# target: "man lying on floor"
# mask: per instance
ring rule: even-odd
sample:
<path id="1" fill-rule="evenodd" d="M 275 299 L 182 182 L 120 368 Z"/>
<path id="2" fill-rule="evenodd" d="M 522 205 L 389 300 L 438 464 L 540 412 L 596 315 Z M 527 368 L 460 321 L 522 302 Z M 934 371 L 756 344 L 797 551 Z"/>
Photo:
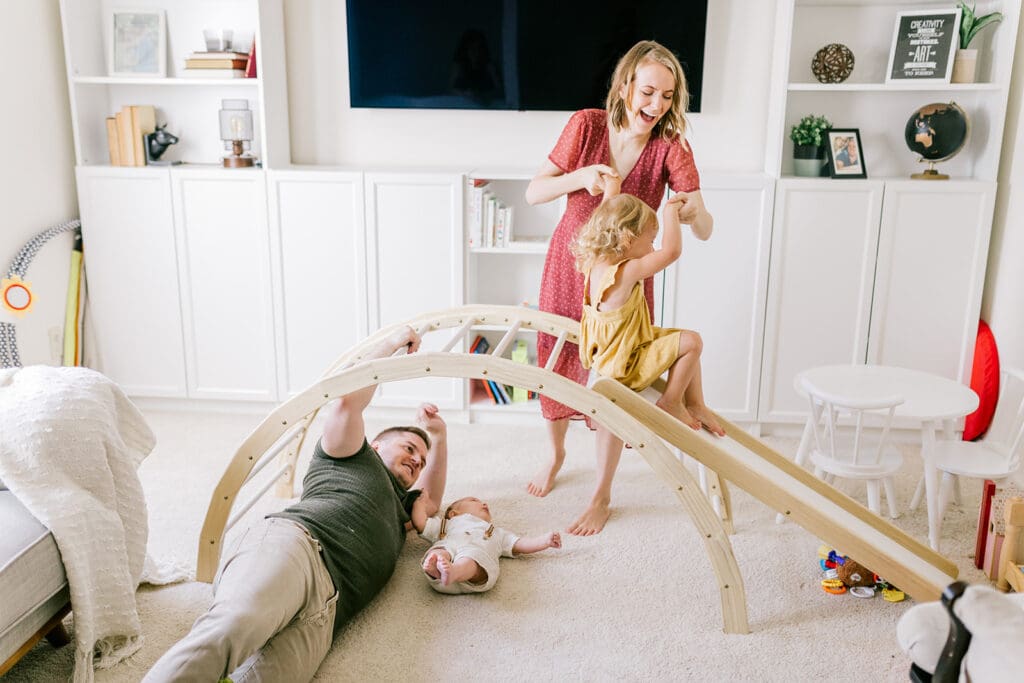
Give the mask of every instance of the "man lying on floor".
<path id="1" fill-rule="evenodd" d="M 190 632 L 159 659 L 143 680 L 150 683 L 168 681 L 259 681 L 310 680 L 325 657 L 338 630 L 382 589 L 393 571 L 404 542 L 414 500 L 422 493 L 428 497 L 427 514 L 434 515 L 445 490 L 447 457 L 447 427 L 434 405 L 424 404 L 419 407 L 416 426 L 392 427 L 367 442 L 363 414 L 375 391 L 375 385 L 342 397 L 328 414 L 323 434 L 316 446 L 299 501 L 282 512 L 268 516 L 240 534 L 222 560 L 214 586 L 214 603 L 195 623 Z M 421 338 L 408 326 L 380 344 L 366 358 L 385 358 L 406 346 L 415 353 Z"/>

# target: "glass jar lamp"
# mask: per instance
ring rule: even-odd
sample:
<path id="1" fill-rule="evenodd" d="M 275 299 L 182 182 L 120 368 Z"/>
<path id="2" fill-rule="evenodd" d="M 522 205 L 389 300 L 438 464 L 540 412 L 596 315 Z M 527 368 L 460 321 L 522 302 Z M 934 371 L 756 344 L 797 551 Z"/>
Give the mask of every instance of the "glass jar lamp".
<path id="1" fill-rule="evenodd" d="M 255 166 L 255 158 L 250 151 L 254 128 L 252 111 L 250 110 L 248 101 L 244 99 L 225 99 L 219 112 L 220 136 L 229 152 L 222 160 L 224 167 L 232 168 L 251 167 Z"/>

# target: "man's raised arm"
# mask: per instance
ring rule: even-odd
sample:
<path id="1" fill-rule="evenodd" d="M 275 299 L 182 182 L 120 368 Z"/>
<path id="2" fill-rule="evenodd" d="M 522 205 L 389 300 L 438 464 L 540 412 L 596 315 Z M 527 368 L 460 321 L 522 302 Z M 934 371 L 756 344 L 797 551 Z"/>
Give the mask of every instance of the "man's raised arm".
<path id="1" fill-rule="evenodd" d="M 347 457 L 355 454 L 361 447 L 365 438 L 365 426 L 363 413 L 370 403 L 378 385 L 372 385 L 341 397 L 328 413 L 321 443 L 323 449 L 330 457 Z M 369 351 L 363 360 L 389 357 L 403 347 L 408 347 L 409 353 L 417 351 L 421 341 L 419 336 L 411 327 L 405 326 L 391 335 Z"/>

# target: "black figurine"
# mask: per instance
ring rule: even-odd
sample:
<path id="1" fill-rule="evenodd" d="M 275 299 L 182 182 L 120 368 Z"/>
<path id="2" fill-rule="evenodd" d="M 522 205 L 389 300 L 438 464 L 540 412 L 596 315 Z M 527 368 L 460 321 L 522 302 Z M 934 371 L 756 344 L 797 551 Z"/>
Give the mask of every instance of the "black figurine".
<path id="1" fill-rule="evenodd" d="M 166 124 L 156 127 L 155 132 L 146 134 L 144 138 L 145 144 L 146 159 L 148 165 L 173 165 L 180 164 L 180 161 L 159 160 L 160 156 L 165 152 L 168 147 L 178 142 L 180 138 L 166 131 Z"/>

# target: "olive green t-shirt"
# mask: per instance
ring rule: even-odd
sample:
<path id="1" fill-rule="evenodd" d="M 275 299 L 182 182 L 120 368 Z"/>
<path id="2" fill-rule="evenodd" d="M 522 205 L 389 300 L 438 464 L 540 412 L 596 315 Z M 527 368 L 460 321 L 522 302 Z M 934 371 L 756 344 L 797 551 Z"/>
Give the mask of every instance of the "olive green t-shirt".
<path id="1" fill-rule="evenodd" d="M 304 526 L 322 546 L 325 564 L 339 594 L 335 624 L 335 632 L 381 590 L 392 574 L 404 542 L 412 504 L 421 491 L 407 491 L 386 467 L 378 455 L 365 440 L 361 449 L 350 457 L 332 458 L 323 451 L 320 441 L 316 444 L 309 469 L 303 481 L 303 491 L 299 501 L 281 512 L 270 516 L 290 519 Z"/>

